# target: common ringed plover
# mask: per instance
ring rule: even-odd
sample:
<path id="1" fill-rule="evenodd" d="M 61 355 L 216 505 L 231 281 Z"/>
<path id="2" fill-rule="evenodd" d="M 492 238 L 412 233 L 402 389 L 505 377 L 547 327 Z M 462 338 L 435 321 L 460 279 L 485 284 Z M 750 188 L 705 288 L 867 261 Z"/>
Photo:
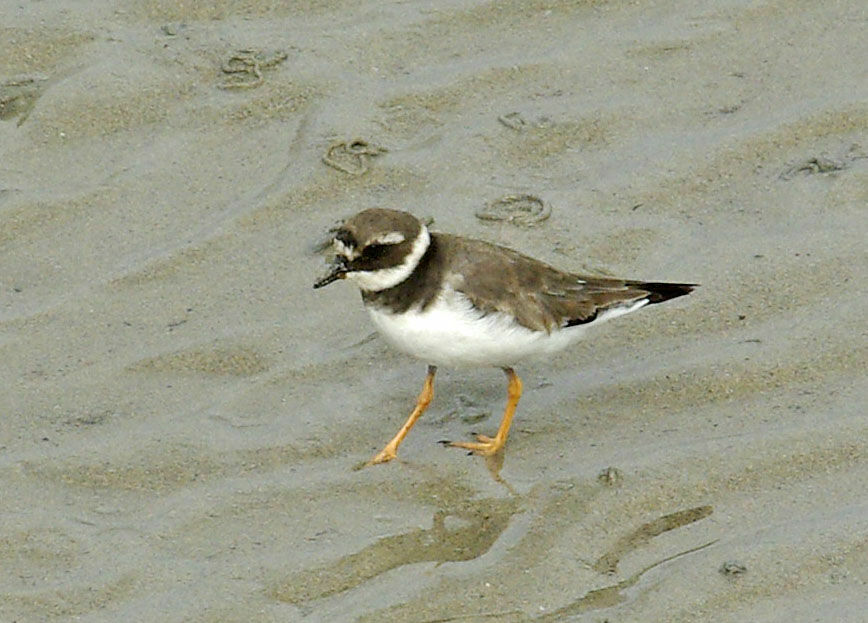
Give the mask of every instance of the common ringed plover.
<path id="1" fill-rule="evenodd" d="M 477 442 L 444 442 L 483 455 L 493 455 L 505 445 L 523 384 L 512 367 L 526 358 L 554 354 L 579 340 L 588 328 L 639 309 L 691 293 L 696 284 L 664 283 L 586 276 L 565 272 L 508 248 L 478 240 L 442 233 L 433 233 L 410 213 L 386 209 L 368 209 L 354 215 L 336 230 L 333 243 L 336 255 L 328 273 L 313 285 L 317 289 L 340 279 L 350 279 L 360 288 L 363 302 L 376 328 L 393 347 L 428 363 L 427 376 L 415 407 L 402 428 L 367 465 L 395 460 L 399 445 L 432 400 L 434 377 L 438 366 L 494 366 L 502 368 L 508 379 L 508 400 L 496 436 L 477 435 Z"/>

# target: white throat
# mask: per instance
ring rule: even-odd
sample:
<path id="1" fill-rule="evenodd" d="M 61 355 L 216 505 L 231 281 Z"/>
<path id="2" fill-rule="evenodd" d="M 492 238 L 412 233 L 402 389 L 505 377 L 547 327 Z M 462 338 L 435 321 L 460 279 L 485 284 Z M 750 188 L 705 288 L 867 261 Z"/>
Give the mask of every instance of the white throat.
<path id="1" fill-rule="evenodd" d="M 362 290 L 375 292 L 392 288 L 407 279 L 417 266 L 430 245 L 430 235 L 425 225 L 421 225 L 420 231 L 413 243 L 410 251 L 404 259 L 401 264 L 388 268 L 371 271 L 356 271 L 347 273 L 346 278 L 355 282 Z"/>

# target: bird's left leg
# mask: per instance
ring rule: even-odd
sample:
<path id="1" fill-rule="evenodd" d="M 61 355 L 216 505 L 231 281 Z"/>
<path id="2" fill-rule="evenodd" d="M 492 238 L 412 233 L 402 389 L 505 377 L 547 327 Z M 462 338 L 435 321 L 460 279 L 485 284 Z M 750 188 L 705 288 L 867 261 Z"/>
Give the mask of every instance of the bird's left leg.
<path id="1" fill-rule="evenodd" d="M 397 458 L 397 451 L 400 444 L 418 419 L 425 412 L 433 397 L 433 391 L 434 379 L 437 367 L 429 365 L 423 388 L 417 399 L 416 406 L 405 423 L 398 432 L 380 452 L 367 462 L 364 466 L 368 466 L 388 462 Z"/>

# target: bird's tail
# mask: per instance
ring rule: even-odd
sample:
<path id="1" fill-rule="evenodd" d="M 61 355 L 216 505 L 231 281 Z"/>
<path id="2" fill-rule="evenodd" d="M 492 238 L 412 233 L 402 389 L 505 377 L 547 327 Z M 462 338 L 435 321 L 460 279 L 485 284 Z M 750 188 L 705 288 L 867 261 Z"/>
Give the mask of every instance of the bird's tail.
<path id="1" fill-rule="evenodd" d="M 647 291 L 649 294 L 648 298 L 649 304 L 655 304 L 686 295 L 693 291 L 699 284 L 684 284 L 651 282 L 638 282 L 634 285 L 639 289 Z"/>

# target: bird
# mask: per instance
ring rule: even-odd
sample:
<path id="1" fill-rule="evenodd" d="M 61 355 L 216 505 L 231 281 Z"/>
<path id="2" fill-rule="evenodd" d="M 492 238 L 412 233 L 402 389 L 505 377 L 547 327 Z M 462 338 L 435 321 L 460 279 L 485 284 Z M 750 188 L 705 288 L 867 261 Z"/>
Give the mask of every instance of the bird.
<path id="1" fill-rule="evenodd" d="M 333 245 L 335 256 L 326 274 L 314 283 L 316 290 L 341 279 L 352 282 L 359 287 L 364 305 L 376 329 L 391 346 L 428 364 L 424 383 L 411 414 L 391 440 L 366 465 L 384 464 L 397 458 L 398 447 L 432 401 L 437 367 L 500 367 L 507 377 L 507 403 L 495 436 L 477 435 L 476 441 L 445 441 L 446 445 L 467 450 L 472 454 L 491 456 L 504 448 L 523 387 L 514 367 L 525 359 L 550 355 L 574 345 L 592 327 L 642 308 L 689 294 L 698 284 L 654 282 L 582 275 L 564 271 L 512 249 L 488 242 L 446 233 L 431 232 L 422 221 L 406 211 L 372 207 L 355 214 L 334 229 Z"/>

